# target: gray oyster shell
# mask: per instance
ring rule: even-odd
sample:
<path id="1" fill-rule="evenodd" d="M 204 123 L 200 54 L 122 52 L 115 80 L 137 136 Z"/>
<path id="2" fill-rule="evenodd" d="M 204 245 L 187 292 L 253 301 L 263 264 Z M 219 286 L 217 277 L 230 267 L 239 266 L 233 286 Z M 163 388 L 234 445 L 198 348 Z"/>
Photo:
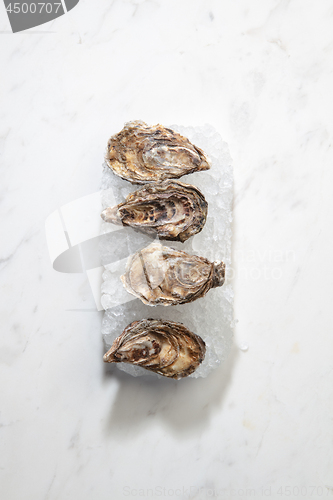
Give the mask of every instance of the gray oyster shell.
<path id="1" fill-rule="evenodd" d="M 180 379 L 192 374 L 204 359 L 206 350 L 204 341 L 198 336 L 186 328 L 183 324 L 170 321 L 150 319 L 143 319 L 140 321 L 135 321 L 126 327 L 122 334 L 114 341 L 109 351 L 105 354 L 103 358 L 105 362 L 114 363 L 124 362 L 139 366 L 167 377 L 176 379 Z"/>
<path id="2" fill-rule="evenodd" d="M 167 180 L 152 185 L 146 186 L 129 194 L 124 202 L 114 207 L 105 209 L 101 215 L 105 221 L 126 226 L 130 226 L 141 231 L 163 239 L 183 242 L 193 235 L 201 231 L 206 221 L 208 205 L 202 193 L 194 186 L 173 180 Z"/>
<path id="3" fill-rule="evenodd" d="M 133 295 L 140 298 L 142 302 L 150 306 L 161 305 L 167 306 L 188 303 L 202 297 L 212 288 L 223 285 L 225 278 L 225 265 L 222 261 L 211 262 L 204 258 L 164 246 L 156 241 L 147 247 L 137 252 L 128 259 L 125 273 L 121 279 L 126 290 Z"/>
<path id="4" fill-rule="evenodd" d="M 150 126 L 140 121 L 134 121 L 126 124 L 121 132 L 111 137 L 107 147 L 106 162 L 116 175 L 135 184 L 143 184 L 156 182 L 171 178 L 179 178 L 184 175 L 197 171 L 210 169 L 210 164 L 208 158 L 202 150 L 191 143 L 188 139 L 173 131 L 160 125 Z"/>

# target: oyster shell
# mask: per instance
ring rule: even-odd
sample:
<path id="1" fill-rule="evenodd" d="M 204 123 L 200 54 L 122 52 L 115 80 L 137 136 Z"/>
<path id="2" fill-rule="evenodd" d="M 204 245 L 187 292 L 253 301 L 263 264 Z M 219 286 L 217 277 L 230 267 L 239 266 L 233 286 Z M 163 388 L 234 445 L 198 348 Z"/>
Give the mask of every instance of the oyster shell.
<path id="1" fill-rule="evenodd" d="M 187 254 L 186 252 L 176 250 L 154 242 L 147 247 L 137 252 L 129 258 L 126 268 L 126 272 L 121 279 L 126 290 L 133 295 L 141 299 L 143 303 L 153 306 L 158 305 L 176 305 L 191 302 L 202 297 L 212 288 L 222 286 L 225 280 L 225 263 L 218 261 L 212 263 L 205 258 Z"/>
<path id="2" fill-rule="evenodd" d="M 105 209 L 101 215 L 105 221 L 126 226 L 131 226 L 143 232 L 157 236 L 161 239 L 185 241 L 193 235 L 201 231 L 206 221 L 207 213 L 207 203 L 202 193 L 194 186 L 171 180 L 166 180 L 140 189 L 129 194 L 124 202 L 114 207 Z"/>
<path id="3" fill-rule="evenodd" d="M 126 327 L 122 334 L 114 341 L 112 346 L 103 358 L 105 362 L 121 362 L 130 363 L 144 368 L 170 378 L 179 379 L 187 376 L 194 372 L 199 365 L 204 360 L 206 350 L 204 341 L 199 337 L 186 328 L 183 324 L 170 321 L 150 319 L 144 319 L 140 321 L 135 321 Z"/>
<path id="4" fill-rule="evenodd" d="M 116 175 L 135 184 L 143 184 L 160 181 L 170 178 L 176 178 L 197 171 L 210 169 L 209 160 L 203 151 L 191 143 L 188 139 L 173 131 L 160 125 L 150 126 L 140 121 L 134 121 L 126 124 L 121 132 L 111 137 L 107 147 L 106 162 Z"/>

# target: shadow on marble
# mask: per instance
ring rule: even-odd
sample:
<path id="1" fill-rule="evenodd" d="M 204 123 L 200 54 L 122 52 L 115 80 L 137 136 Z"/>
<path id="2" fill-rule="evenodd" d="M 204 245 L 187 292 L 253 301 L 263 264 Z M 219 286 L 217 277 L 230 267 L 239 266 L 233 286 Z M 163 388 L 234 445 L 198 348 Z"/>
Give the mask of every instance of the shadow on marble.
<path id="1" fill-rule="evenodd" d="M 148 376 L 138 377 L 133 377 L 121 371 L 114 365 L 105 364 L 104 374 L 106 378 L 110 377 L 118 379 L 119 385 L 117 395 L 110 409 L 110 414 L 106 424 L 105 431 L 106 435 L 129 437 L 142 431 L 158 422 L 162 422 L 178 437 L 189 437 L 203 430 L 207 425 L 214 411 L 221 407 L 232 378 L 232 373 L 239 356 L 238 349 L 233 345 L 226 361 L 206 378 L 192 379 L 185 379 L 178 381 Z"/>
<path id="2" fill-rule="evenodd" d="M 231 384 L 233 371 L 239 358 L 239 351 L 233 342 L 227 359 L 206 378 L 190 378 L 177 381 L 171 379 L 148 376 L 134 377 L 120 370 L 113 364 L 104 364 L 104 379 L 113 378 L 119 382 L 117 395 L 110 408 L 110 413 L 105 426 L 105 434 L 114 438 L 129 438 L 160 422 L 170 429 L 178 438 L 188 438 L 203 431 L 208 424 L 211 417 L 223 404 L 224 399 Z M 235 217 L 231 223 L 232 234 L 235 234 Z M 233 264 L 234 246 L 232 243 L 231 254 Z M 235 206 L 235 199 L 233 195 L 233 211 Z"/>

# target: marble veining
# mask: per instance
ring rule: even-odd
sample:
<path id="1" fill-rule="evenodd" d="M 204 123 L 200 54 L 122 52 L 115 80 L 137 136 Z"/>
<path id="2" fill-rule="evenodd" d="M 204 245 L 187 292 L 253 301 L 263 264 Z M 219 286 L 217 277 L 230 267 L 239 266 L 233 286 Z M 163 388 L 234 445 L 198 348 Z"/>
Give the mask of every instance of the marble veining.
<path id="1" fill-rule="evenodd" d="M 195 498 L 281 498 L 291 492 L 290 498 L 330 498 L 333 490 L 332 421 L 332 285 L 331 281 L 332 227 L 333 6 L 331 1 L 267 0 L 229 2 L 225 0 L 101 0 L 96 3 L 83 0 L 69 13 L 46 25 L 12 35 L 3 4 L 0 8 L 0 55 L 1 69 L 0 143 L 1 155 L 0 212 L 1 236 L 0 263 L 1 296 L 0 307 L 1 338 L 0 365 L 2 401 L 0 409 L 0 494 L 5 500 L 81 500 L 142 497 Z M 233 232 L 233 283 L 235 291 L 235 341 L 228 359 L 206 379 L 176 381 L 147 378 L 135 379 L 102 364 L 103 347 L 100 333 L 102 313 L 97 311 L 87 274 L 55 272 L 49 256 L 44 225 L 49 215 L 68 203 L 99 191 L 101 165 L 108 138 L 133 118 L 150 123 L 212 124 L 228 144 L 234 161 L 235 189 Z"/>

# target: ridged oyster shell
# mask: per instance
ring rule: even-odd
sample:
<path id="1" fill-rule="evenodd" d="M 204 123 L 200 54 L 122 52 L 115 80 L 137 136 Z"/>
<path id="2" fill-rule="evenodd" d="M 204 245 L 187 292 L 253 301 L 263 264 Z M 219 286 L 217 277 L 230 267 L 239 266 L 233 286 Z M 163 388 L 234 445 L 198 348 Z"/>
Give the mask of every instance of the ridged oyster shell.
<path id="1" fill-rule="evenodd" d="M 150 306 L 161 305 L 167 306 L 188 303 L 202 297 L 212 288 L 223 285 L 225 278 L 225 265 L 222 261 L 211 262 L 202 257 L 190 255 L 185 252 L 173 249 L 156 242 L 137 252 L 128 259 L 125 275 L 120 277 L 126 290 L 133 295 L 140 298 L 142 302 Z"/>
<path id="2" fill-rule="evenodd" d="M 124 362 L 139 366 L 167 377 L 176 379 L 180 379 L 189 375 L 194 372 L 199 365 L 204 360 L 206 350 L 204 341 L 198 336 L 186 328 L 183 324 L 170 321 L 150 319 L 144 319 L 140 321 L 135 321 L 126 327 L 122 334 L 116 338 L 108 352 L 103 356 L 104 362 Z"/>
<path id="3" fill-rule="evenodd" d="M 106 162 L 116 175 L 135 184 L 143 184 L 160 181 L 171 178 L 179 178 L 184 175 L 197 171 L 210 169 L 210 164 L 208 158 L 202 150 L 191 143 L 188 139 L 173 131 L 160 125 L 150 126 L 140 121 L 134 121 L 126 124 L 121 132 L 111 137 L 107 147 Z"/>
<path id="4" fill-rule="evenodd" d="M 132 227 L 146 233 L 157 236 L 162 239 L 184 242 L 193 235 L 201 231 L 206 221 L 208 205 L 202 193 L 195 186 L 172 180 L 166 180 L 140 189 L 129 194 L 124 202 L 114 207 L 105 209 L 100 216 L 107 222 Z"/>

